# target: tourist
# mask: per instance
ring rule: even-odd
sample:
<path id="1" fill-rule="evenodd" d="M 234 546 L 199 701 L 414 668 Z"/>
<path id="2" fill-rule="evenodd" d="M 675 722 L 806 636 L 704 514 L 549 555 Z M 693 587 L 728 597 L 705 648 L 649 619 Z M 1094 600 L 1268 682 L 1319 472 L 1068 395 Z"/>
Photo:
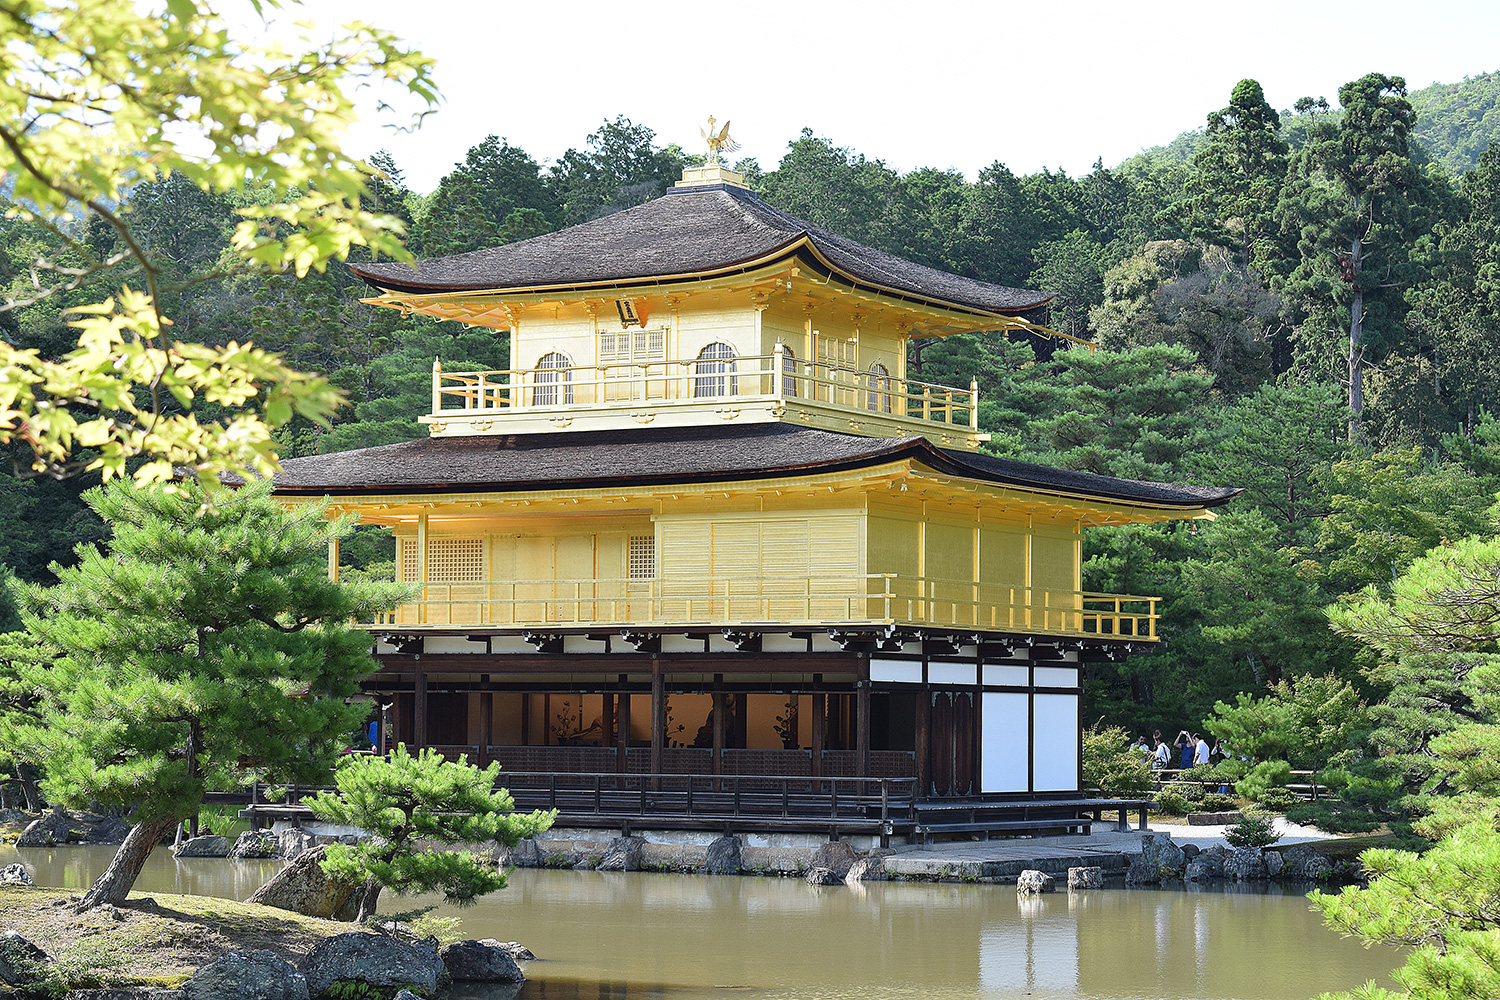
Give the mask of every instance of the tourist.
<path id="1" fill-rule="evenodd" d="M 1193 755 L 1196 745 L 1196 737 L 1184 730 L 1179 732 L 1175 745 L 1180 749 L 1180 769 L 1185 771 L 1191 768 Z"/>
<path id="2" fill-rule="evenodd" d="M 1196 741 L 1195 745 L 1193 762 L 1195 766 L 1207 766 L 1210 761 L 1210 749 L 1206 740 L 1203 736 L 1195 734 Z"/>
<path id="3" fill-rule="evenodd" d="M 1156 746 L 1153 755 L 1153 761 L 1152 766 L 1154 770 L 1162 770 L 1166 768 L 1170 761 L 1170 751 L 1168 746 L 1158 733 L 1156 740 Z"/>

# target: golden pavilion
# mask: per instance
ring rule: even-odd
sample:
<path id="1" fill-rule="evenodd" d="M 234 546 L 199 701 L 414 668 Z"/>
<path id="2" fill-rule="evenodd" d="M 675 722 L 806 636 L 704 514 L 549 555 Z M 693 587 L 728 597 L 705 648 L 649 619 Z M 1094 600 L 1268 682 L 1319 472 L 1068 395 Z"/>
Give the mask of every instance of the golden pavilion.
<path id="1" fill-rule="evenodd" d="M 892 830 L 891 802 L 1081 803 L 1081 667 L 1158 644 L 1156 598 L 1082 592 L 1079 571 L 1082 534 L 1092 527 L 1207 517 L 1238 491 L 1120 480 L 987 456 L 978 417 L 979 387 L 933 385 L 908 376 L 909 342 L 963 332 L 1039 330 L 1050 296 L 939 272 L 837 236 L 761 202 L 736 173 L 711 163 L 651 202 L 548 235 L 438 260 L 354 266 L 381 306 L 489 328 L 510 339 L 510 371 L 450 371 L 435 363 L 425 439 L 287 461 L 277 487 L 282 498 L 321 497 L 396 536 L 398 578 L 420 585 L 420 596 L 374 627 L 380 670 L 366 686 L 384 705 L 384 738 L 503 764 L 512 791 L 549 783 L 553 803 L 584 818 L 609 815 L 611 795 L 641 810 L 634 822 L 742 826 L 759 822 L 746 802 L 780 797 L 782 826 L 796 825 L 798 796 L 851 803 Z M 835 805 L 833 828 L 859 826 Z"/>

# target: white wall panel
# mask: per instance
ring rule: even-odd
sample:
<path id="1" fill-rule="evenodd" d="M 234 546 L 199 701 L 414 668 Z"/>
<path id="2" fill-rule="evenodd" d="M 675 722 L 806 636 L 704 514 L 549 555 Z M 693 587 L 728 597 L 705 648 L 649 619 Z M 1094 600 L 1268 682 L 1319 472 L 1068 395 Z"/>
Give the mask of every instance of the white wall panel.
<path id="1" fill-rule="evenodd" d="M 1069 667 L 1045 667 L 1037 666 L 1035 670 L 1035 684 L 1039 687 L 1066 687 L 1071 688 L 1078 686 L 1078 673 L 1077 668 Z"/>
<path id="2" fill-rule="evenodd" d="M 1029 668 L 1025 666 L 1011 665 L 985 664 L 983 668 L 983 684 L 988 685 L 1025 686 L 1029 685 Z"/>
<path id="3" fill-rule="evenodd" d="M 872 658 L 870 662 L 870 678 L 872 682 L 917 683 L 922 683 L 922 665 L 920 661 L 897 660 Z"/>
<path id="4" fill-rule="evenodd" d="M 929 683 L 936 685 L 951 685 L 974 686 L 976 679 L 976 666 L 971 663 L 948 663 L 930 662 L 928 666 L 928 675 Z"/>
<path id="5" fill-rule="evenodd" d="M 1079 745 L 1078 714 L 1078 695 L 1037 694 L 1035 698 L 1034 763 L 1033 767 L 1034 791 L 1072 791 L 1078 789 Z"/>
<path id="6" fill-rule="evenodd" d="M 982 724 L 981 745 L 981 790 L 986 793 L 1027 791 L 1028 775 L 1028 721 L 1027 694 L 986 692 L 981 695 Z"/>

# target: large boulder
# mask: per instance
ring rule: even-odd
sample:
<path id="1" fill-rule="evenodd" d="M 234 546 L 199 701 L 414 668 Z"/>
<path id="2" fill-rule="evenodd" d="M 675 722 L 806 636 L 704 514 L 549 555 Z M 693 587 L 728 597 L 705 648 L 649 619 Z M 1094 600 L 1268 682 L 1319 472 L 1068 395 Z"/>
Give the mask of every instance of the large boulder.
<path id="1" fill-rule="evenodd" d="M 1302 881 L 1311 881 L 1327 879 L 1333 873 L 1333 865 L 1330 859 L 1310 846 L 1304 844 L 1290 847 L 1281 852 L 1283 864 L 1278 876 L 1284 879 Z"/>
<path id="2" fill-rule="evenodd" d="M 512 956 L 493 939 L 483 940 L 464 940 L 443 947 L 438 951 L 449 979 L 460 982 L 525 982 L 524 974 Z"/>
<path id="3" fill-rule="evenodd" d="M 1017 894 L 1036 894 L 1054 892 L 1055 882 L 1053 876 L 1038 870 L 1023 870 L 1019 875 L 1017 881 Z"/>
<path id="4" fill-rule="evenodd" d="M 175 846 L 172 853 L 175 858 L 225 858 L 229 856 L 231 845 L 225 837 L 213 835 L 190 838 Z"/>
<path id="5" fill-rule="evenodd" d="M 0 869 L 0 884 L 34 886 L 35 882 L 23 864 L 11 864 Z"/>
<path id="6" fill-rule="evenodd" d="M 1276 879 L 1284 867 L 1284 859 L 1281 853 L 1274 851 L 1263 851 L 1263 857 L 1267 867 L 1267 874 L 1270 879 Z"/>
<path id="7" fill-rule="evenodd" d="M 859 856 L 852 846 L 842 841 L 831 841 L 821 845 L 812 861 L 812 867 L 826 869 L 835 875 L 838 881 L 842 882 Z"/>
<path id="8" fill-rule="evenodd" d="M 14 845 L 19 848 L 42 847 L 52 847 L 61 844 L 80 842 L 84 835 L 83 824 L 64 810 L 52 810 L 28 825 Z"/>
<path id="9" fill-rule="evenodd" d="M 233 859 L 267 859 L 279 857 L 279 839 L 268 830 L 249 830 L 241 833 L 227 855 Z"/>
<path id="10" fill-rule="evenodd" d="M 504 950 L 515 962 L 528 961 L 536 961 L 536 956 L 528 948 L 516 941 L 500 942 L 493 938 L 481 939 L 479 943 Z"/>
<path id="11" fill-rule="evenodd" d="M 609 844 L 596 867 L 600 871 L 618 871 L 635 872 L 640 870 L 643 850 L 645 842 L 641 837 L 627 836 L 616 839 Z"/>
<path id="12" fill-rule="evenodd" d="M 1200 852 L 1195 861 L 1202 866 L 1204 870 L 1203 877 L 1212 878 L 1225 878 L 1225 865 L 1232 852 L 1223 845 L 1216 845 Z"/>
<path id="13" fill-rule="evenodd" d="M 1158 884 L 1161 880 L 1160 869 L 1143 855 L 1138 855 L 1132 858 L 1126 872 L 1125 880 L 1126 884 Z"/>
<path id="14" fill-rule="evenodd" d="M 1142 838 L 1142 856 L 1146 862 L 1157 868 L 1160 877 L 1174 877 L 1182 873 L 1188 860 L 1184 850 L 1168 837 L 1157 838 L 1153 835 L 1147 835 Z"/>
<path id="15" fill-rule="evenodd" d="M 823 866 L 815 865 L 806 872 L 804 879 L 808 885 L 825 886 L 840 885 L 844 884 L 844 877 L 833 870 Z"/>
<path id="16" fill-rule="evenodd" d="M 278 838 L 278 853 L 280 857 L 289 860 L 296 859 L 316 846 L 314 836 L 299 829 L 290 829 L 282 832 Z"/>
<path id="17" fill-rule="evenodd" d="M 519 841 L 516 846 L 504 852 L 500 860 L 501 866 L 513 866 L 519 868 L 545 868 L 545 856 L 535 838 L 527 837 Z"/>
<path id="18" fill-rule="evenodd" d="M 1183 877 L 1185 881 L 1194 882 L 1205 880 L 1209 877 L 1209 869 L 1205 864 L 1197 860 L 1191 860 L 1186 866 Z"/>
<path id="19" fill-rule="evenodd" d="M 1262 849 L 1253 847 L 1244 847 L 1234 850 L 1225 861 L 1224 871 L 1226 877 L 1242 881 L 1265 880 L 1268 876 L 1268 869 Z"/>
<path id="20" fill-rule="evenodd" d="M 325 919 L 333 918 L 354 894 L 357 885 L 331 878 L 322 869 L 321 862 L 326 856 L 326 848 L 318 847 L 301 854 L 254 893 L 248 901 Z"/>
<path id="21" fill-rule="evenodd" d="M 91 815 L 86 817 L 88 822 L 78 843 L 92 845 L 122 845 L 132 826 L 119 816 L 103 816 Z"/>
<path id="22" fill-rule="evenodd" d="M 6 930 L 0 937 L 0 981 L 11 987 L 23 988 L 44 978 L 52 959 L 45 951 L 13 930 Z"/>
<path id="23" fill-rule="evenodd" d="M 262 950 L 250 953 L 232 951 L 213 962 L 198 969 L 182 989 L 187 1000 L 309 1000 L 307 979 L 292 965 L 273 952 Z"/>
<path id="24" fill-rule="evenodd" d="M 706 851 L 705 873 L 711 875 L 738 875 L 741 869 L 741 859 L 742 843 L 737 836 L 725 835 L 711 842 Z"/>
<path id="25" fill-rule="evenodd" d="M 845 877 L 845 883 L 855 883 L 865 881 L 881 881 L 889 879 L 884 864 L 884 857 L 880 855 L 869 855 L 857 859 L 850 868 Z"/>
<path id="26" fill-rule="evenodd" d="M 1067 886 L 1069 890 L 1085 890 L 1103 888 L 1102 866 L 1087 866 L 1085 867 L 1069 867 L 1067 873 Z"/>
<path id="27" fill-rule="evenodd" d="M 393 995 L 397 990 L 405 988 L 424 996 L 434 994 L 445 965 L 434 949 L 378 934 L 352 932 L 325 939 L 300 961 L 298 968 L 306 978 L 309 992 L 314 1000 L 329 996 L 336 983 L 362 983 L 383 995 Z"/>

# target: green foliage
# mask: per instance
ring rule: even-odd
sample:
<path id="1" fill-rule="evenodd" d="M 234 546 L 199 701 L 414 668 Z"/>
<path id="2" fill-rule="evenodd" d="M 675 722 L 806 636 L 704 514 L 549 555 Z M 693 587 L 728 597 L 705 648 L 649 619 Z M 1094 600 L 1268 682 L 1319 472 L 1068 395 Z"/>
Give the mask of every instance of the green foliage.
<path id="1" fill-rule="evenodd" d="M 1268 800 L 1275 801 L 1277 791 L 1284 788 L 1291 780 L 1291 766 L 1285 760 L 1268 760 L 1257 763 L 1240 779 L 1234 785 L 1236 793 L 1244 798 L 1259 802 Z"/>
<path id="2" fill-rule="evenodd" d="M 1196 787 L 1201 793 L 1201 787 L 1181 782 L 1173 782 L 1165 785 L 1154 796 L 1158 808 L 1164 815 L 1179 816 L 1184 815 L 1190 810 L 1192 801 L 1188 796 L 1189 791 Z"/>
<path id="3" fill-rule="evenodd" d="M 1285 769 L 1286 777 L 1267 782 L 1257 778 L 1256 788 L 1270 784 L 1285 785 L 1292 767 L 1317 770 L 1357 757 L 1371 725 L 1368 709 L 1354 686 L 1329 674 L 1281 681 L 1271 686 L 1270 694 L 1258 698 L 1246 693 L 1238 694 L 1233 705 L 1219 702 L 1204 726 L 1229 747 L 1231 754 L 1247 757 L 1259 773 L 1267 776 Z M 1241 789 L 1242 796 L 1255 797 L 1251 792 Z"/>
<path id="4" fill-rule="evenodd" d="M 1367 888 L 1349 888 L 1335 895 L 1314 891 L 1309 898 L 1330 924 L 1367 942 L 1410 946 L 1406 964 L 1393 975 L 1402 990 L 1397 994 L 1376 988 L 1372 982 L 1348 994 L 1325 995 L 1325 1000 L 1340 998 L 1411 998 L 1415 1000 L 1455 1000 L 1493 996 L 1500 992 L 1500 931 L 1495 918 L 1500 909 L 1500 834 L 1496 830 L 1493 804 L 1483 815 L 1475 816 L 1423 854 L 1379 848 L 1363 852 L 1360 862 L 1371 877 Z"/>
<path id="5" fill-rule="evenodd" d="M 381 888 L 399 893 L 442 892 L 448 902 L 462 906 L 506 886 L 505 874 L 483 864 L 470 851 L 416 850 L 419 840 L 443 844 L 496 841 L 508 846 L 549 827 L 555 814 L 538 811 L 524 816 L 515 814 L 513 800 L 506 790 L 496 788 L 500 767 L 496 763 L 483 770 L 467 763 L 466 757 L 452 763 L 426 747 L 413 757 L 402 744 L 385 757 L 354 755 L 343 758 L 335 775 L 336 793 L 324 792 L 303 801 L 321 821 L 357 826 L 375 838 L 355 845 L 330 845 L 323 867 L 332 877 L 366 884 L 359 919 L 366 920 L 374 911 L 375 898 Z"/>
<path id="6" fill-rule="evenodd" d="M 1097 723 L 1082 733 L 1082 759 L 1083 779 L 1086 787 L 1098 787 L 1105 796 L 1128 797 L 1143 795 L 1150 787 L 1152 782 L 1150 757 L 1133 746 L 1128 731 L 1117 727 L 1108 727 Z"/>
<path id="7" fill-rule="evenodd" d="M 1273 830 L 1273 817 L 1265 813 L 1250 811 L 1246 811 L 1240 819 L 1226 829 L 1224 836 L 1229 845 L 1238 848 L 1248 847 L 1263 848 L 1275 844 L 1281 837 Z"/>
<path id="8" fill-rule="evenodd" d="M 236 789 L 257 776 L 309 784 L 320 781 L 365 709 L 345 702 L 372 667 L 367 634 L 349 622 L 393 607 L 410 592 L 404 585 L 334 583 L 325 575 L 328 539 L 349 533 L 349 521 L 325 521 L 325 505 L 309 504 L 290 510 L 269 498 L 269 481 L 208 494 L 192 484 L 171 492 L 117 480 L 85 497 L 113 532 L 105 545 L 82 548 L 78 566 L 58 570 L 59 584 L 30 590 L 24 616 L 34 651 L 11 656 L 11 670 L 36 699 L 27 711 L 0 719 L 0 745 L 11 758 L 43 767 L 48 798 L 71 807 L 103 806 L 130 809 L 138 823 L 184 819 L 198 812 L 205 791 Z"/>

